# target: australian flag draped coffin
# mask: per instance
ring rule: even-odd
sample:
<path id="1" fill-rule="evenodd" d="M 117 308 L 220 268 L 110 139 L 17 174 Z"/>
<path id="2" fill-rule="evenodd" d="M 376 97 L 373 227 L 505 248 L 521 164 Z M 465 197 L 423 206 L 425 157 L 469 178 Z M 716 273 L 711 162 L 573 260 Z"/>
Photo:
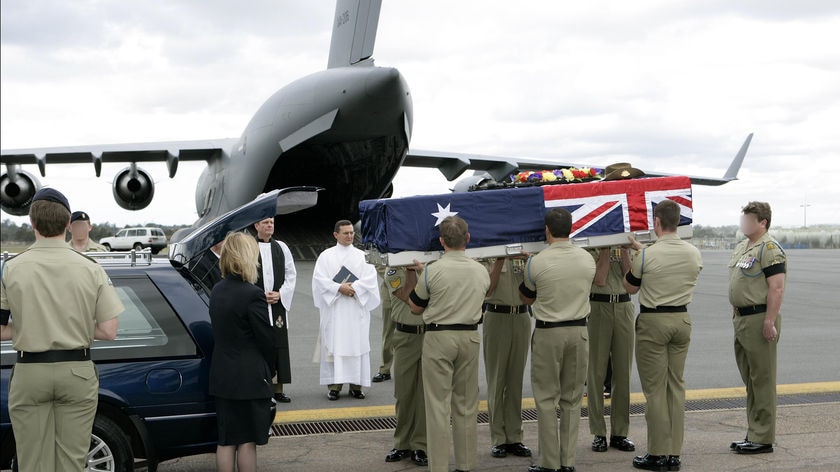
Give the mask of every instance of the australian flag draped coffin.
<path id="1" fill-rule="evenodd" d="M 374 248 L 381 253 L 398 253 L 404 251 L 441 251 L 438 225 L 446 216 L 457 215 L 468 221 L 471 238 L 468 248 L 484 247 L 544 241 L 544 216 L 547 210 L 556 207 L 567 208 L 573 216 L 572 238 L 587 238 L 653 229 L 653 208 L 664 199 L 673 200 L 681 206 L 681 225 L 690 225 L 692 221 L 692 200 L 690 179 L 686 177 L 661 177 L 626 180 L 551 185 L 375 200 L 360 201 L 362 242 L 367 247 Z"/>

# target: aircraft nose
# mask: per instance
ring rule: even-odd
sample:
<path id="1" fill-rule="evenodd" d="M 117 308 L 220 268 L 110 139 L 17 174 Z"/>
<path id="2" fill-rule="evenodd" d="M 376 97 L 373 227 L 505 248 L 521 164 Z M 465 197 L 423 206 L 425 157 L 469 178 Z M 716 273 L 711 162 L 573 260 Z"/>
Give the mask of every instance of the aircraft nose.
<path id="1" fill-rule="evenodd" d="M 366 95 L 372 98 L 391 98 L 397 96 L 406 95 L 408 92 L 406 84 L 399 71 L 394 68 L 380 68 L 376 67 L 371 70 L 366 79 L 365 86 L 365 91 Z"/>

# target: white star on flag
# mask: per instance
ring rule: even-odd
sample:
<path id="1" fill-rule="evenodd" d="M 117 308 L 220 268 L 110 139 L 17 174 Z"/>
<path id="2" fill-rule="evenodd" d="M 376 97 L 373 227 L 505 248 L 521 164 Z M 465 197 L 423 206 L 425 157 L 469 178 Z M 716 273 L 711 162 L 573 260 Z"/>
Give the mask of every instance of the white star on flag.
<path id="1" fill-rule="evenodd" d="M 450 210 L 451 203 L 444 208 L 437 202 L 438 211 L 430 214 L 437 218 L 435 226 L 439 226 L 444 219 L 449 216 L 454 216 L 458 214 L 458 212 L 454 212 Z"/>

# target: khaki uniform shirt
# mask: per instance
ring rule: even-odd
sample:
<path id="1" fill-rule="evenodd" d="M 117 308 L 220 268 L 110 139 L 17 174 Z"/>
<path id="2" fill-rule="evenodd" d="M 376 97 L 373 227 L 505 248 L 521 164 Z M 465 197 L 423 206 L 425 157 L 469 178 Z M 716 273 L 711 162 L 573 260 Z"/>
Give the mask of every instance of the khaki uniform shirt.
<path id="1" fill-rule="evenodd" d="M 89 238 L 87 244 L 83 250 L 78 252 L 108 252 L 108 249 L 104 246 L 90 239 Z M 72 239 L 66 243 L 75 250 L 75 248 L 73 245 L 73 241 Z"/>
<path id="2" fill-rule="evenodd" d="M 729 270 L 729 300 L 733 307 L 742 307 L 767 304 L 768 287 L 766 277 L 786 272 L 786 254 L 779 245 L 767 232 L 751 247 L 747 247 L 750 241 L 744 240 L 737 245 L 728 264 Z"/>
<path id="3" fill-rule="evenodd" d="M 548 248 L 533 256 L 526 262 L 524 284 L 527 289 L 536 292 L 536 300 L 532 306 L 534 317 L 538 320 L 549 322 L 559 322 L 576 320 L 585 318 L 590 312 L 589 294 L 596 268 L 594 260 L 584 249 L 574 246 L 568 241 L 558 241 L 551 244 Z"/>
<path id="4" fill-rule="evenodd" d="M 655 308 L 661 306 L 682 306 L 690 303 L 697 279 L 702 268 L 702 262 L 700 251 L 693 245 L 680 239 L 676 234 L 665 234 L 651 245 L 636 252 L 632 255 L 631 269 L 630 274 L 636 279 L 641 280 L 639 295 L 639 304 L 649 308 Z"/>
<path id="5" fill-rule="evenodd" d="M 395 292 L 405 286 L 408 272 L 405 267 L 395 267 L 386 269 L 384 277 L 389 296 L 391 309 L 391 317 L 394 322 L 412 326 L 422 325 L 423 321 L 422 317 L 411 313 L 409 305 L 401 299 L 396 296 Z"/>
<path id="6" fill-rule="evenodd" d="M 482 314 L 482 306 L 490 282 L 487 270 L 479 263 L 467 257 L 463 251 L 446 251 L 438 261 L 429 264 L 422 273 L 418 274 L 418 281 L 414 293 L 421 299 L 429 301 L 422 315 L 423 321 L 427 324 L 433 323 L 442 324 L 475 324 L 480 321 Z"/>
<path id="7" fill-rule="evenodd" d="M 89 348 L 93 341 L 95 324 L 111 320 L 124 311 L 123 304 L 103 268 L 94 261 L 76 252 L 67 246 L 66 242 L 58 240 L 41 240 L 35 242 L 28 250 L 9 260 L 3 268 L 0 298 L 0 308 L 10 311 L 14 326 L 13 347 L 16 351 L 37 352 Z"/>
<path id="8" fill-rule="evenodd" d="M 525 260 L 507 258 L 502 267 L 498 282 L 493 292 L 487 296 L 486 301 L 488 303 L 499 305 L 518 306 L 523 305 L 519 295 L 519 287 L 524 280 L 524 274 Z M 495 260 L 485 261 L 484 264 L 488 271 L 492 271 Z"/>
<path id="9" fill-rule="evenodd" d="M 623 283 L 624 276 L 624 272 L 621 265 L 621 247 L 611 247 L 607 256 L 611 259 L 605 285 L 603 286 L 598 286 L 593 283 L 591 287 L 591 293 L 602 294 L 625 294 L 627 293 Z M 600 254 L 600 249 L 588 250 L 596 262 L 596 267 Z"/>

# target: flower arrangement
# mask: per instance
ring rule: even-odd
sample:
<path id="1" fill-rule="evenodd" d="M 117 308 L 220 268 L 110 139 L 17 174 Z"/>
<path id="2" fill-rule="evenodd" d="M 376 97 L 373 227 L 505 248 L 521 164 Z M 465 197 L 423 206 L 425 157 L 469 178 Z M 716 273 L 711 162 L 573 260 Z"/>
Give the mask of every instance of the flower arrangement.
<path id="1" fill-rule="evenodd" d="M 509 179 L 500 181 L 489 180 L 469 187 L 468 191 L 487 190 L 547 185 L 574 183 L 594 181 L 603 179 L 605 175 L 604 170 L 592 167 L 583 167 L 577 168 L 571 167 L 550 170 L 532 171 L 525 171 L 510 175 Z"/>
<path id="2" fill-rule="evenodd" d="M 537 183 L 541 182 L 548 183 L 557 183 L 580 182 L 603 178 L 603 171 L 596 168 L 583 167 L 579 168 L 564 168 L 551 170 L 533 171 L 526 171 L 510 176 L 511 182 L 516 183 Z"/>

